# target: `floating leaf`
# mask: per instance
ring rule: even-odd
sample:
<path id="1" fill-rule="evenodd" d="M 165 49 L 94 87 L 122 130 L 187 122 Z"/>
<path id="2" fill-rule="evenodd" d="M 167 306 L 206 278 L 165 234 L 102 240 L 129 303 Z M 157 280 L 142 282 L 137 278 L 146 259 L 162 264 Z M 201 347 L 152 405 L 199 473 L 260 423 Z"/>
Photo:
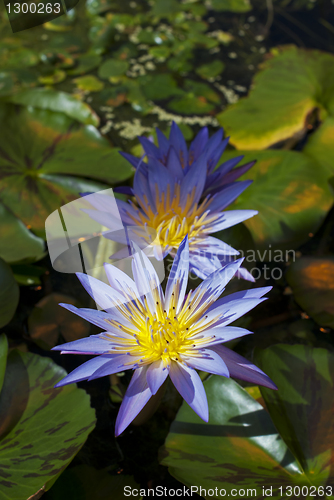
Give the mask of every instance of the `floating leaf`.
<path id="1" fill-rule="evenodd" d="M 180 98 L 175 98 L 168 103 L 168 108 L 178 113 L 183 114 L 205 114 L 211 112 L 215 107 L 214 105 L 208 102 L 205 97 L 197 97 L 193 94 L 189 94 Z"/>
<path id="2" fill-rule="evenodd" d="M 80 56 L 76 59 L 77 65 L 76 67 L 67 71 L 68 75 L 79 75 L 84 74 L 94 69 L 100 65 L 102 60 L 102 56 L 95 54 L 88 53 Z"/>
<path id="3" fill-rule="evenodd" d="M 334 258 L 330 257 L 303 257 L 298 259 L 290 265 L 286 277 L 288 282 L 293 292 L 296 301 L 319 325 L 334 328 Z"/>
<path id="4" fill-rule="evenodd" d="M 233 487 L 252 489 L 252 498 L 263 499 L 263 488 L 272 488 L 272 494 L 267 494 L 275 499 L 284 498 L 287 493 L 286 487 L 291 486 L 295 499 L 300 497 L 300 487 L 305 486 L 333 485 L 333 463 L 334 437 L 332 417 L 333 407 L 334 355 L 324 349 L 315 349 L 300 345 L 295 346 L 277 345 L 259 353 L 260 366 L 278 386 L 278 391 L 261 388 L 262 393 L 268 412 L 232 379 L 214 376 L 204 383 L 208 399 L 210 420 L 205 424 L 184 402 L 166 440 L 162 463 L 168 466 L 172 475 L 189 486 L 194 485 L 208 490 L 225 489 L 224 496 L 233 496 Z M 219 494 L 200 494 L 206 498 L 220 498 Z M 312 498 L 312 493 L 309 489 L 305 497 Z M 329 491 L 328 496 L 333 498 Z"/>
<path id="5" fill-rule="evenodd" d="M 160 17 L 167 17 L 177 12 L 181 9 L 180 5 L 177 0 L 154 0 L 154 4 L 152 1 L 153 6 L 151 11 L 152 15 Z"/>
<path id="6" fill-rule="evenodd" d="M 63 340 L 70 342 L 88 336 L 90 329 L 90 325 L 81 318 L 74 315 L 70 312 L 60 306 L 59 303 L 66 303 L 74 305 L 78 307 L 79 305 L 76 299 L 57 293 L 51 293 L 38 302 L 28 318 L 29 334 L 38 345 L 44 349 L 50 349 Z"/>
<path id="7" fill-rule="evenodd" d="M 334 55 L 327 53 L 299 49 L 292 46 L 281 49 L 274 49 L 272 58 L 264 63 L 262 69 L 255 75 L 252 89 L 248 97 L 243 98 L 216 117 L 231 136 L 231 143 L 239 149 L 262 149 L 300 133 L 306 132 L 308 115 L 316 108 L 320 109 L 322 115 L 334 111 L 333 91 L 334 87 Z"/>
<path id="8" fill-rule="evenodd" d="M 97 470 L 87 465 L 80 465 L 66 470 L 56 482 L 48 494 L 48 500 L 62 500 L 65 498 L 71 498 L 71 500 L 124 500 L 124 488 L 127 486 L 130 490 L 139 488 L 132 476 L 120 474 L 116 475 L 110 475 L 106 470 Z"/>
<path id="9" fill-rule="evenodd" d="M 225 488 L 227 496 L 233 496 L 233 488 L 253 489 L 252 498 L 263 499 L 263 487 L 268 488 L 272 486 L 276 489 L 274 498 L 277 498 L 277 486 L 301 484 L 307 480 L 305 476 L 284 442 L 278 434 L 266 410 L 241 387 L 231 379 L 216 376 L 212 376 L 204 383 L 209 405 L 209 423 L 203 422 L 187 404 L 183 403 L 167 437 L 162 455 L 162 464 L 168 466 L 171 474 L 178 480 L 190 486 L 202 487 L 206 490 L 218 488 L 218 494 L 200 494 L 206 498 L 220 498 L 219 491 Z"/>
<path id="10" fill-rule="evenodd" d="M 55 383 L 66 375 L 65 371 L 48 358 L 44 358 L 30 353 L 23 353 L 13 350 L 8 357 L 5 378 L 0 397 L 0 500 L 12 499 L 25 500 L 39 490 L 47 482 L 64 470 L 85 442 L 89 433 L 94 429 L 95 413 L 89 403 L 89 396 L 81 389 L 72 384 L 58 389 L 54 388 Z"/>
<path id="11" fill-rule="evenodd" d="M 1 234 L 0 243 L 0 256 L 6 261 L 10 263 L 20 261 L 26 259 L 31 259 L 38 260 L 44 256 L 45 252 L 45 246 L 44 241 L 33 234 L 26 226 L 23 222 L 18 219 L 0 203 Z"/>
<path id="12" fill-rule="evenodd" d="M 205 79 L 213 78 L 219 75 L 223 72 L 225 66 L 223 62 L 219 60 L 216 60 L 212 62 L 204 65 L 203 65 L 196 69 L 196 73 Z"/>
<path id="13" fill-rule="evenodd" d="M 329 484 L 334 486 L 334 430 L 332 417 L 334 408 L 333 388 L 334 380 L 334 353 L 324 349 L 314 348 L 302 345 L 284 345 L 280 344 L 258 353 L 257 360 L 261 367 L 278 386 L 278 391 L 271 391 L 261 388 L 265 403 L 279 433 L 302 467 L 308 480 L 312 484 Z M 328 494 L 328 498 L 333 498 L 333 492 Z"/>
<path id="14" fill-rule="evenodd" d="M 19 300 L 19 288 L 16 282 L 10 267 L 4 260 L 0 258 L 0 328 L 6 325 L 13 317 L 17 307 Z"/>
<path id="15" fill-rule="evenodd" d="M 311 134 L 303 150 L 303 152 L 325 167 L 328 171 L 328 175 L 333 175 L 334 171 L 334 118 L 329 116 L 328 116 L 316 131 Z"/>
<path id="16" fill-rule="evenodd" d="M 29 286 L 36 285 L 40 285 L 41 283 L 40 277 L 46 272 L 45 268 L 30 264 L 12 264 L 11 266 L 16 282 L 20 285 L 25 285 Z"/>
<path id="17" fill-rule="evenodd" d="M 13 89 L 14 85 L 14 79 L 10 72 L 1 72 L 0 75 L 0 96 L 3 96 L 8 94 Z"/>
<path id="18" fill-rule="evenodd" d="M 283 248 L 293 248 L 306 241 L 310 232 L 314 233 L 320 225 L 332 203 L 332 197 L 328 186 L 326 169 L 317 164 L 305 154 L 299 152 L 279 150 L 268 150 L 264 151 L 246 151 L 243 162 L 258 161 L 242 179 L 253 179 L 254 183 L 240 195 L 232 207 L 236 209 L 245 209 L 250 206 L 255 210 L 259 211 L 258 215 L 246 221 L 246 225 L 250 230 L 257 245 L 265 247 L 269 244 Z M 225 153 L 224 158 L 236 157 L 236 151 Z"/>
<path id="19" fill-rule="evenodd" d="M 107 79 L 113 77 L 121 76 L 125 74 L 129 66 L 128 62 L 126 61 L 119 60 L 115 59 L 109 59 L 100 65 L 98 72 L 98 76 L 103 79 Z"/>
<path id="20" fill-rule="evenodd" d="M 104 83 L 96 77 L 93 75 L 86 75 L 88 76 L 84 76 L 74 79 L 73 81 L 80 90 L 82 90 L 90 92 L 96 92 L 101 91 L 104 87 Z"/>
<path id="21" fill-rule="evenodd" d="M 149 74 L 140 77 L 137 79 L 142 86 L 143 93 L 144 93 L 147 99 L 155 100 L 164 99 L 177 95 L 183 95 L 184 91 L 177 87 L 177 84 L 174 78 L 169 74 L 157 74 L 149 75 Z"/>
<path id="22" fill-rule="evenodd" d="M 87 125 L 99 126 L 99 119 L 89 105 L 80 101 L 71 95 L 67 93 L 45 88 L 36 88 L 38 89 L 25 90 L 7 99 L 12 103 L 60 112 Z"/>
<path id="23" fill-rule="evenodd" d="M 247 12 L 252 9 L 252 8 L 251 4 L 249 0 L 210 0 L 211 5 L 213 10 L 220 11 L 243 12 Z"/>
<path id="24" fill-rule="evenodd" d="M 202 82 L 196 82 L 192 80 L 185 80 L 185 88 L 195 93 L 196 96 L 203 97 L 209 101 L 215 104 L 220 104 L 221 100 L 220 96 L 207 84 Z"/>
<path id="25" fill-rule="evenodd" d="M 46 76 L 39 76 L 38 79 L 39 82 L 46 85 L 51 85 L 59 83 L 66 79 L 66 72 L 62 70 L 58 69 L 57 70 L 53 72 L 55 73 L 44 75 Z"/>
<path id="26" fill-rule="evenodd" d="M 2 123 L 2 145 L 0 161 L 1 181 L 0 199 L 7 208 L 27 225 L 40 235 L 44 235 L 44 221 L 54 210 L 78 197 L 79 193 L 103 189 L 106 186 L 72 176 L 84 176 L 111 182 L 124 180 L 131 175 L 132 168 L 105 139 L 104 140 L 93 126 L 85 126 L 73 121 L 63 114 L 46 110 L 20 107 L 13 112 L 13 105 L 7 105 L 0 108 L 0 123 Z"/>

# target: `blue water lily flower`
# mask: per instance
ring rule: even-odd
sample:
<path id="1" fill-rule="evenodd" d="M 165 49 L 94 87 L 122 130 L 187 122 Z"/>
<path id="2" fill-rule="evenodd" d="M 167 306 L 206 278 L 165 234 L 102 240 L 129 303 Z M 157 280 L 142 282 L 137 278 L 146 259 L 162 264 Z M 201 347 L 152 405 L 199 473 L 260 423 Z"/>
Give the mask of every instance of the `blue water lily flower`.
<path id="1" fill-rule="evenodd" d="M 126 370 L 135 370 L 118 413 L 115 432 L 118 436 L 133 420 L 149 400 L 158 390 L 169 375 L 175 387 L 190 406 L 203 420 L 208 421 L 208 406 L 204 388 L 196 369 L 227 377 L 231 376 L 274 389 L 276 385 L 261 370 L 244 358 L 224 347 L 222 343 L 252 333 L 245 329 L 228 325 L 263 301 L 262 297 L 271 287 L 238 292 L 223 298 L 218 298 L 241 264 L 241 259 L 227 265 L 214 273 L 186 296 L 189 267 L 189 253 L 187 236 L 178 249 L 164 293 L 153 265 L 144 253 L 137 246 L 132 259 L 132 269 L 134 280 L 110 264 L 104 266 L 111 286 L 80 272 L 78 277 L 87 291 L 106 312 L 89 309 L 79 309 L 66 303 L 62 306 L 101 328 L 102 333 L 55 347 L 64 353 L 97 355 L 77 368 L 58 383 L 56 387 L 84 380 L 90 380 Z"/>
<path id="2" fill-rule="evenodd" d="M 156 129 L 158 141 L 158 145 L 156 145 L 149 139 L 145 137 L 138 137 L 148 159 L 157 161 L 168 169 L 178 180 L 182 180 L 187 173 L 199 163 L 206 172 L 206 177 L 203 189 L 202 196 L 219 192 L 223 195 L 224 191 L 227 199 L 233 191 L 234 200 L 249 184 L 250 181 L 234 182 L 240 177 L 248 171 L 257 161 L 252 161 L 238 167 L 236 167 L 245 156 L 240 155 L 226 161 L 216 167 L 229 142 L 229 137 L 225 138 L 223 129 L 221 128 L 209 138 L 209 132 L 207 127 L 203 127 L 192 141 L 188 151 L 186 142 L 180 129 L 174 121 L 171 127 L 169 139 L 158 129 Z M 136 157 L 128 153 L 121 152 L 122 156 L 128 160 L 135 168 L 142 164 L 142 159 Z M 135 194 L 133 188 L 118 188 L 119 191 L 128 194 Z"/>
<path id="3" fill-rule="evenodd" d="M 190 270 L 203 279 L 207 277 L 217 269 L 231 261 L 238 251 L 219 239 L 212 237 L 211 234 L 233 226 L 257 214 L 254 210 L 224 210 L 251 184 L 250 180 L 234 182 L 236 178 L 247 170 L 253 163 L 234 169 L 241 157 L 229 160 L 213 171 L 227 143 L 227 139 L 222 141 L 223 133 L 221 129 L 209 139 L 207 128 L 202 129 L 192 143 L 188 152 L 183 135 L 177 125 L 173 124 L 169 140 L 158 130 L 159 148 L 146 138 L 139 138 L 147 154 L 147 162 L 124 153 L 125 157 L 136 167 L 133 188 L 122 189 L 123 192 L 134 196 L 135 200 L 123 201 L 117 199 L 117 205 L 123 224 L 139 230 L 137 242 L 142 248 L 151 246 L 153 253 L 156 246 L 163 251 L 154 253 L 155 257 L 163 259 L 168 253 L 175 257 L 178 248 L 185 236 L 189 236 Z M 113 213 L 114 205 L 105 194 L 95 193 L 89 200 L 96 210 L 85 210 L 91 217 L 111 230 L 105 234 L 107 238 L 115 239 L 114 230 L 119 228 L 119 218 Z M 240 268 L 235 275 L 254 282 L 252 275 L 245 268 Z M 123 258 L 128 256 L 128 248 L 124 249 L 112 257 Z M 128 243 L 124 237 L 124 244 Z"/>

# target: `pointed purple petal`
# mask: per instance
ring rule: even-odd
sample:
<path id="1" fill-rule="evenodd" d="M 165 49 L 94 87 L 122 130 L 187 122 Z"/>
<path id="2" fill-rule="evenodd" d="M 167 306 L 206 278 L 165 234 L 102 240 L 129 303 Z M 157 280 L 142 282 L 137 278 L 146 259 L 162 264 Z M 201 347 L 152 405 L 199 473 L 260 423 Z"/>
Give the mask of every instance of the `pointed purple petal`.
<path id="1" fill-rule="evenodd" d="M 66 351 L 75 351 L 79 353 L 82 352 L 82 353 L 89 352 L 96 355 L 101 354 L 109 352 L 112 346 L 111 342 L 105 339 L 100 338 L 99 333 L 98 335 L 94 335 L 84 338 L 53 347 L 51 350 Z"/>
<path id="2" fill-rule="evenodd" d="M 99 306 L 103 309 L 107 311 L 113 307 L 113 301 L 119 300 L 123 303 L 125 299 L 123 295 L 116 290 L 101 281 L 100 281 L 93 277 L 83 273 L 76 273 L 78 278 L 88 293 Z"/>
<path id="3" fill-rule="evenodd" d="M 138 138 L 146 154 L 151 157 L 156 158 L 158 159 L 160 155 L 159 154 L 159 150 L 157 146 L 145 136 L 138 137 Z"/>
<path id="4" fill-rule="evenodd" d="M 182 168 L 185 168 L 188 162 L 188 154 L 186 142 L 182 133 L 180 129 L 175 122 L 173 122 L 171 128 L 169 139 L 170 143 L 174 148 L 176 152 L 178 157 L 179 157 Z"/>
<path id="5" fill-rule="evenodd" d="M 187 366 L 187 365 L 172 361 L 170 369 L 170 377 L 175 387 L 188 404 L 203 420 L 207 422 L 209 418 L 208 404 L 203 384 L 199 376 L 195 370 Z"/>
<path id="6" fill-rule="evenodd" d="M 252 217 L 258 214 L 258 212 L 254 210 L 231 210 L 223 213 L 221 215 L 216 221 L 209 225 L 206 229 L 209 232 L 216 232 L 221 230 L 226 229 Z"/>
<path id="7" fill-rule="evenodd" d="M 113 356 L 102 355 L 91 359 L 84 363 L 74 370 L 63 379 L 54 386 L 56 387 L 60 387 L 68 384 L 73 383 L 79 382 L 87 379 L 98 369 L 110 360 Z"/>
<path id="8" fill-rule="evenodd" d="M 139 357 L 135 357 L 125 354 L 117 355 L 112 359 L 107 362 L 100 367 L 89 377 L 89 381 L 109 375 L 116 373 L 125 371 L 134 368 L 138 363 L 140 359 Z"/>
<path id="9" fill-rule="evenodd" d="M 203 344 L 201 342 L 200 346 L 208 348 L 211 348 L 211 345 L 219 344 L 225 342 L 227 342 L 253 333 L 248 330 L 243 328 L 227 326 L 223 327 L 219 326 L 214 327 L 210 326 L 209 329 L 204 331 L 197 335 L 193 336 L 194 344 L 195 346 L 197 339 L 200 339 Z M 204 341 L 207 336 L 208 340 L 207 345 Z M 213 336 L 217 337 L 212 340 Z"/>
<path id="10" fill-rule="evenodd" d="M 229 137 L 228 137 L 221 142 L 211 154 L 208 158 L 207 161 L 207 168 L 208 173 L 212 172 L 220 159 L 229 141 Z"/>
<path id="11" fill-rule="evenodd" d="M 136 369 L 127 390 L 119 410 L 115 427 L 115 435 L 117 436 L 123 432 L 143 408 L 150 398 L 151 398 L 152 394 L 148 386 L 146 379 L 146 374 L 148 369 L 148 365 L 141 368 Z"/>
<path id="12" fill-rule="evenodd" d="M 188 197 L 194 190 L 195 192 L 193 200 L 193 203 L 197 203 L 200 199 L 202 195 L 206 179 L 206 167 L 204 155 L 201 155 L 193 164 L 183 179 L 181 183 L 181 202 L 182 206 L 185 206 Z"/>
<path id="13" fill-rule="evenodd" d="M 149 367 L 146 373 L 146 377 L 149 388 L 152 394 L 154 395 L 165 381 L 169 373 L 169 366 L 165 367 L 163 360 L 159 360 L 152 363 Z"/>
<path id="14" fill-rule="evenodd" d="M 156 132 L 159 146 L 160 154 L 159 158 L 161 162 L 165 165 L 166 165 L 168 152 L 170 146 L 169 141 L 163 133 L 157 127 Z"/>
<path id="15" fill-rule="evenodd" d="M 272 380 L 261 370 L 253 364 L 246 359 L 234 352 L 227 348 L 220 345 L 213 348 L 224 360 L 229 370 L 231 376 L 257 385 L 261 385 L 268 388 L 276 390 L 278 389 Z"/>
<path id="16" fill-rule="evenodd" d="M 184 177 L 184 172 L 182 168 L 181 163 L 178 157 L 174 148 L 170 147 L 166 164 L 168 170 L 171 174 L 174 179 L 181 181 Z"/>
<path id="17" fill-rule="evenodd" d="M 190 166 L 191 166 L 194 161 L 199 157 L 204 150 L 209 138 L 209 134 L 208 129 L 207 127 L 203 127 L 196 136 L 192 142 L 189 149 L 189 155 L 188 162 Z"/>
<path id="18" fill-rule="evenodd" d="M 178 313 L 182 305 L 184 298 L 187 286 L 188 281 L 189 265 L 189 247 L 187 235 L 181 243 L 179 247 L 176 255 L 173 262 L 172 268 L 169 275 L 168 280 L 166 287 L 165 294 L 165 308 L 168 312 L 172 292 L 175 284 L 179 281 L 179 293 L 176 311 Z"/>
<path id="19" fill-rule="evenodd" d="M 246 269 L 246 268 L 242 267 L 237 271 L 236 276 L 239 279 L 243 279 L 251 282 L 255 282 L 255 280 L 251 273 Z"/>
<path id="20" fill-rule="evenodd" d="M 119 269 L 115 266 L 107 263 L 104 263 L 104 268 L 109 282 L 111 287 L 121 292 L 123 291 L 127 292 L 127 286 L 138 296 L 138 291 L 135 282 L 124 272 Z"/>
<path id="21" fill-rule="evenodd" d="M 227 186 L 223 188 L 217 193 L 213 196 L 213 200 L 209 206 L 210 211 L 221 211 L 234 202 L 237 197 L 252 183 L 252 180 L 248 180 L 244 181 L 239 181 Z"/>
<path id="22" fill-rule="evenodd" d="M 183 357 L 186 364 L 192 368 L 204 371 L 210 373 L 222 376 L 229 378 L 229 372 L 227 367 L 225 363 L 219 355 L 215 351 L 208 349 L 204 349 L 201 353 L 201 357 L 193 356 Z"/>
<path id="23" fill-rule="evenodd" d="M 128 153 L 124 152 L 118 152 L 135 168 L 137 168 L 138 165 L 141 160 L 140 159 Z"/>

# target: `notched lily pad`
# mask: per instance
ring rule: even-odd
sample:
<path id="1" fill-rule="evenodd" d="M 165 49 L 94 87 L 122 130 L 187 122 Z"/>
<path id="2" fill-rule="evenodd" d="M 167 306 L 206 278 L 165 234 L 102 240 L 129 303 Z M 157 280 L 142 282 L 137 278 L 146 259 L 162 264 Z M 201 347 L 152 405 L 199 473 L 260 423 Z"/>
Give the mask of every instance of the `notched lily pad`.
<path id="1" fill-rule="evenodd" d="M 71 385 L 58 389 L 54 388 L 55 383 L 66 375 L 65 371 L 49 359 L 32 354 L 12 351 L 8 357 L 4 383 L 0 396 L 0 500 L 11 498 L 18 500 L 25 500 L 42 488 L 44 484 L 59 474 L 68 464 L 83 445 L 89 433 L 93 430 L 95 422 L 95 412 L 90 406 L 89 396 L 75 385 Z"/>
<path id="2" fill-rule="evenodd" d="M 258 353 L 256 362 L 278 386 L 278 392 L 260 387 L 267 410 L 233 380 L 215 376 L 204 382 L 209 404 L 209 423 L 204 423 L 184 402 L 171 427 L 162 455 L 162 464 L 168 466 L 172 475 L 189 486 L 194 485 L 207 489 L 224 488 L 231 497 L 233 487 L 253 489 L 252 498 L 263 499 L 263 488 L 273 488 L 272 498 L 278 499 L 283 497 L 278 487 L 283 487 L 283 493 L 287 486 L 333 486 L 334 428 L 332 418 L 334 406 L 333 390 L 334 374 L 334 354 L 324 349 L 316 349 L 301 345 L 277 345 Z M 221 498 L 213 494 L 205 497 Z M 256 390 L 255 399 L 260 399 Z"/>
<path id="3" fill-rule="evenodd" d="M 255 75 L 252 89 L 248 97 L 243 98 L 216 117 L 231 136 L 231 143 L 239 149 L 264 149 L 271 145 L 289 138 L 297 134 L 302 134 L 306 132 L 308 115 L 317 108 L 323 119 L 328 112 L 332 115 L 334 106 L 333 94 L 334 84 L 334 55 L 324 52 L 299 49 L 294 46 L 290 46 L 280 49 L 273 49 L 271 58 L 263 64 L 262 69 Z"/>
<path id="4" fill-rule="evenodd" d="M 44 221 L 54 210 L 78 197 L 81 192 L 91 192 L 105 188 L 105 185 L 88 181 L 76 176 L 85 176 L 109 182 L 122 181 L 133 173 L 131 167 L 94 127 L 81 125 L 63 114 L 41 109 L 14 107 L 10 104 L 0 108 L 0 121 L 3 125 L 2 140 L 3 138 L 0 160 L 1 180 L 0 199 L 9 210 L 39 235 L 44 235 Z"/>
<path id="5" fill-rule="evenodd" d="M 245 209 L 251 207 L 260 212 L 245 223 L 250 230 L 257 245 L 261 247 L 268 248 L 269 243 L 273 247 L 292 249 L 308 240 L 308 234 L 316 232 L 332 203 L 332 198 L 327 181 L 328 175 L 327 170 L 308 156 L 295 151 L 275 150 L 274 149 L 263 151 L 226 152 L 222 158 L 236 157 L 236 153 L 245 155 L 243 162 L 246 163 L 253 160 L 257 160 L 256 164 L 241 179 L 253 179 L 254 181 L 238 198 L 232 207 L 236 209 Z"/>
<path id="6" fill-rule="evenodd" d="M 64 92 L 57 91 L 53 89 L 41 88 L 26 90 L 14 95 L 8 100 L 13 103 L 27 106 L 31 106 L 42 109 L 47 109 L 52 111 L 61 112 L 68 116 L 85 124 L 97 126 L 99 125 L 99 119 L 93 110 L 85 103 L 83 103 L 71 95 Z"/>

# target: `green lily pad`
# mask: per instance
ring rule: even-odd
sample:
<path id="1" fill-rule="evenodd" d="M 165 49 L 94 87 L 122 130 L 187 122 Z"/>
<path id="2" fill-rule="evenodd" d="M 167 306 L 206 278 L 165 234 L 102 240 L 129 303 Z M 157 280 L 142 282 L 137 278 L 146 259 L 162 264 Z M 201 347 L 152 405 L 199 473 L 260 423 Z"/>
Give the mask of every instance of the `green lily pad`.
<path id="1" fill-rule="evenodd" d="M 45 245 L 43 240 L 32 233 L 23 222 L 18 219 L 0 203 L 1 234 L 0 243 L 0 256 L 9 263 L 16 262 L 26 259 L 31 259 L 38 260 L 44 256 L 45 252 Z"/>
<path id="2" fill-rule="evenodd" d="M 148 74 L 143 76 L 142 76 L 137 79 L 141 85 L 143 92 L 147 99 L 155 100 L 164 99 L 177 95 L 183 95 L 184 91 L 177 87 L 177 83 L 173 77 L 169 74 L 154 74 L 152 75 Z"/>
<path id="3" fill-rule="evenodd" d="M 311 484 L 320 485 L 329 484 L 334 487 L 334 472 L 333 468 L 334 446 L 334 433 L 332 417 L 334 406 L 333 392 L 334 374 L 334 357 L 333 352 L 323 349 L 300 345 L 291 346 L 281 344 L 262 351 L 258 354 L 257 361 L 260 366 L 274 381 L 278 387 L 278 391 L 271 391 L 261 388 L 266 405 L 278 431 L 298 461 Z M 333 490 L 326 498 L 333 498 Z"/>
<path id="4" fill-rule="evenodd" d="M 308 115 L 317 107 L 322 117 L 334 111 L 334 58 L 332 54 L 312 50 L 303 50 L 291 46 L 281 49 L 272 49 L 273 57 L 264 63 L 262 69 L 254 77 L 253 88 L 248 97 L 243 98 L 216 117 L 231 136 L 231 143 L 239 149 L 262 149 L 298 134 L 306 132 Z"/>
<path id="5" fill-rule="evenodd" d="M 95 422 L 95 412 L 90 406 L 89 396 L 82 389 L 78 389 L 75 384 L 55 389 L 54 384 L 66 375 L 65 371 L 48 358 L 41 357 L 30 353 L 23 353 L 13 350 L 8 357 L 4 382 L 0 396 L 0 500 L 12 499 L 25 500 L 39 490 L 45 484 L 63 471 L 85 442 L 89 433 L 93 430 Z"/>
<path id="6" fill-rule="evenodd" d="M 303 152 L 318 162 L 328 170 L 328 175 L 332 176 L 334 172 L 334 140 L 333 142 L 334 134 L 334 117 L 328 116 L 321 125 L 309 138 L 303 150 Z"/>
<path id="7" fill-rule="evenodd" d="M 207 101 L 205 97 L 197 97 L 193 94 L 189 94 L 183 97 L 172 99 L 168 104 L 168 108 L 178 113 L 187 115 L 190 114 L 205 114 L 210 112 L 216 107 Z"/>
<path id="8" fill-rule="evenodd" d="M 252 6 L 249 0 L 210 0 L 211 5 L 213 9 L 217 11 L 221 11 L 242 12 L 247 12 L 252 9 Z"/>
<path id="9" fill-rule="evenodd" d="M 0 96 L 4 96 L 8 94 L 13 89 L 15 81 L 14 80 L 13 75 L 9 72 L 1 72 L 0 75 Z"/>
<path id="10" fill-rule="evenodd" d="M 87 75 L 85 76 L 79 77 L 73 80 L 73 81 L 80 90 L 82 90 L 90 92 L 96 92 L 100 91 L 104 88 L 104 84 L 103 82 L 93 75 Z"/>
<path id="11" fill-rule="evenodd" d="M 152 3 L 153 6 L 151 11 L 152 15 L 159 17 L 168 17 L 182 9 L 182 8 L 177 0 L 154 0 Z"/>
<path id="12" fill-rule="evenodd" d="M 131 476 L 121 474 L 115 475 L 110 475 L 106 470 L 97 470 L 87 465 L 81 465 L 67 469 L 55 483 L 47 495 L 48 500 L 62 500 L 65 498 L 71 498 L 71 500 L 123 500 L 125 497 L 124 492 L 124 488 L 139 489 L 138 485 Z M 139 500 L 141 497 L 136 496 Z"/>
<path id="13" fill-rule="evenodd" d="M 93 70 L 101 64 L 102 58 L 100 55 L 88 53 L 80 56 L 76 59 L 77 65 L 76 67 L 67 71 L 68 75 L 81 75 Z"/>
<path id="14" fill-rule="evenodd" d="M 0 123 L 4 124 L 2 135 L 2 154 L 0 158 L 1 182 L 0 200 L 17 217 L 32 228 L 37 235 L 44 235 L 44 224 L 46 219 L 54 210 L 78 197 L 83 192 L 105 189 L 104 185 L 72 176 L 85 176 L 109 182 L 118 182 L 131 176 L 132 168 L 105 139 L 103 139 L 94 127 L 83 125 L 73 121 L 63 114 L 46 110 L 20 107 L 14 110 L 12 105 L 5 105 L 0 110 Z"/>
<path id="15" fill-rule="evenodd" d="M 196 96 L 200 97 L 204 97 L 206 100 L 215 104 L 220 104 L 221 100 L 220 96 L 211 88 L 211 86 L 206 83 L 200 82 L 196 82 L 192 80 L 185 80 L 185 88 L 188 90 L 192 91 Z"/>
<path id="16" fill-rule="evenodd" d="M 0 328 L 6 325 L 12 318 L 16 310 L 19 300 L 19 288 L 15 280 L 14 276 L 10 267 L 4 260 L 0 258 Z"/>
<path id="17" fill-rule="evenodd" d="M 70 312 L 60 307 L 58 303 L 66 303 L 79 306 L 77 300 L 72 297 L 57 293 L 51 293 L 39 301 L 29 316 L 28 323 L 29 333 L 31 337 L 38 345 L 44 349 L 50 349 L 65 339 L 67 343 L 89 335 L 90 327 L 89 323 L 81 318 L 74 315 Z"/>
<path id="18" fill-rule="evenodd" d="M 66 115 L 87 125 L 99 126 L 99 118 L 87 103 L 83 103 L 71 95 L 67 93 L 45 88 L 38 88 L 23 91 L 10 97 L 9 101 L 16 104 L 50 110 L 64 113 Z"/>
<path id="19" fill-rule="evenodd" d="M 45 268 L 31 264 L 12 264 L 11 267 L 16 281 L 19 285 L 32 286 L 40 285 L 41 281 L 40 277 L 46 272 L 46 268 Z"/>
<path id="20" fill-rule="evenodd" d="M 56 69 L 52 74 L 48 74 L 44 76 L 39 76 L 38 79 L 39 82 L 45 85 L 53 85 L 61 82 L 66 79 L 66 73 L 64 70 Z"/>
<path id="21" fill-rule="evenodd" d="M 263 487 L 270 492 L 266 495 L 276 499 L 288 498 L 289 487 L 298 492 L 298 487 L 315 485 L 315 494 L 318 486 L 333 485 L 333 465 L 334 437 L 332 419 L 333 406 L 334 358 L 333 354 L 324 349 L 315 349 L 300 345 L 294 346 L 278 345 L 258 353 L 262 368 L 278 386 L 278 391 L 261 388 L 261 392 L 269 412 L 244 389 L 231 379 L 213 376 L 204 383 L 209 403 L 209 423 L 204 423 L 184 402 L 171 427 L 162 455 L 162 464 L 167 465 L 172 475 L 189 486 L 195 485 L 204 498 L 218 498 L 235 495 L 233 488 L 248 490 L 248 497 L 263 499 Z M 302 497 L 313 498 L 311 489 Z M 326 491 L 329 498 L 333 498 L 330 487 Z M 212 491 L 206 495 L 199 487 Z M 299 499 L 300 492 L 291 496 Z M 218 495 L 223 488 L 227 492 Z"/>
<path id="22" fill-rule="evenodd" d="M 302 153 L 293 151 L 275 150 L 268 150 L 264 151 L 245 151 L 244 163 L 254 160 L 258 161 L 242 179 L 253 179 L 254 181 L 237 199 L 233 205 L 233 209 L 245 209 L 251 207 L 259 211 L 258 215 L 245 222 L 258 246 L 265 248 L 270 244 L 274 247 L 287 249 L 294 248 L 308 239 L 308 234 L 316 232 L 332 203 L 332 197 L 328 186 L 326 169 Z M 235 157 L 236 151 L 224 153 L 224 158 Z"/>
<path id="23" fill-rule="evenodd" d="M 162 455 L 162 464 L 169 467 L 169 472 L 178 480 L 189 486 L 198 486 L 197 493 L 206 498 L 221 498 L 220 490 L 226 489 L 226 496 L 232 496 L 233 488 L 253 489 L 252 498 L 263 499 L 262 488 L 302 484 L 306 477 L 284 442 L 278 434 L 267 411 L 239 385 L 231 379 L 216 376 L 212 376 L 204 383 L 209 405 L 209 423 L 203 422 L 187 404 L 183 403 L 167 437 Z M 217 494 L 200 493 L 200 487 L 211 491 L 218 487 Z M 278 498 L 276 489 L 274 498 Z"/>
<path id="24" fill-rule="evenodd" d="M 298 259 L 290 265 L 286 275 L 286 278 L 293 292 L 296 301 L 319 325 L 334 328 L 334 257 L 303 257 Z"/>
<path id="25" fill-rule="evenodd" d="M 203 65 L 196 69 L 196 73 L 200 76 L 205 79 L 213 78 L 219 75 L 223 72 L 225 66 L 223 62 L 219 60 L 216 60 L 212 62 L 204 65 Z"/>
<path id="26" fill-rule="evenodd" d="M 129 66 L 128 62 L 126 61 L 119 60 L 115 59 L 109 59 L 100 65 L 98 72 L 98 76 L 103 79 L 107 79 L 113 77 L 121 76 L 125 74 Z"/>

